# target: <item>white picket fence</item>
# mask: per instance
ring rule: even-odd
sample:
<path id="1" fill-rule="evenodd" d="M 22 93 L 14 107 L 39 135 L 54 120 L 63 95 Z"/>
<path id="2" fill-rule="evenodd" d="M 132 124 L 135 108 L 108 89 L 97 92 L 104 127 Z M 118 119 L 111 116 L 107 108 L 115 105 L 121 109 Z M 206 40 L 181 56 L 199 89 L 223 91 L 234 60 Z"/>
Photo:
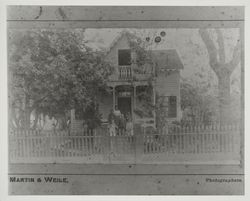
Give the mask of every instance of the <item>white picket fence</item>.
<path id="1" fill-rule="evenodd" d="M 191 153 L 195 154 L 206 153 L 230 153 L 239 152 L 240 145 L 240 128 L 239 124 L 222 125 L 218 124 L 208 126 L 200 125 L 178 127 L 180 126 L 173 126 L 166 132 L 160 135 L 156 134 L 144 134 L 144 142 L 146 142 L 146 146 L 144 148 L 145 153 L 165 152 L 172 153 Z"/>
<path id="2" fill-rule="evenodd" d="M 64 161 L 72 161 L 93 163 L 111 163 L 115 161 L 123 162 L 126 161 L 134 162 L 153 161 L 164 162 L 168 161 L 169 157 L 186 156 L 190 155 L 194 157 L 208 155 L 214 156 L 221 155 L 230 157 L 235 155 L 239 156 L 240 150 L 240 125 L 216 125 L 208 126 L 172 127 L 163 133 L 159 134 L 145 131 L 136 133 L 133 136 L 125 131 L 117 131 L 117 136 L 109 136 L 108 130 L 105 129 L 100 132 L 95 130 L 87 131 L 47 131 L 25 130 L 11 130 L 9 137 L 9 154 L 10 162 L 18 162 L 47 161 L 51 162 Z M 57 160 L 59 159 L 68 159 L 66 160 Z"/>
<path id="3" fill-rule="evenodd" d="M 103 138 L 100 136 L 96 136 L 94 132 L 80 132 L 70 133 L 66 131 L 61 131 L 57 132 L 51 131 L 22 130 L 20 130 L 11 132 L 10 139 L 10 158 L 27 157 L 63 157 L 72 156 L 72 157 L 76 156 L 96 154 L 100 154 L 104 150 L 101 150 L 102 146 L 98 146 L 104 142 L 102 142 Z"/>

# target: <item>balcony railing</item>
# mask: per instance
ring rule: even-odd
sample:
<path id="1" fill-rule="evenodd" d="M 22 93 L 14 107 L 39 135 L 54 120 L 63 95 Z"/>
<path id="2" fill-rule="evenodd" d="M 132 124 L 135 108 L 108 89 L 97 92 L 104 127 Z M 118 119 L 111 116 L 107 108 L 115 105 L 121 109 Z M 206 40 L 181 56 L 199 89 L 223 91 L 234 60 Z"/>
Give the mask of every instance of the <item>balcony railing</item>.
<path id="1" fill-rule="evenodd" d="M 133 75 L 132 77 L 132 70 L 131 66 L 120 66 L 118 67 L 119 75 L 119 79 L 124 80 L 128 80 L 132 79 Z"/>
<path id="2" fill-rule="evenodd" d="M 149 78 L 149 77 L 153 75 L 153 73 L 149 66 L 147 68 L 140 72 L 136 71 L 133 66 L 118 66 L 118 73 L 117 77 L 115 76 L 119 80 L 130 80 L 134 79 L 139 80 L 145 80 Z"/>

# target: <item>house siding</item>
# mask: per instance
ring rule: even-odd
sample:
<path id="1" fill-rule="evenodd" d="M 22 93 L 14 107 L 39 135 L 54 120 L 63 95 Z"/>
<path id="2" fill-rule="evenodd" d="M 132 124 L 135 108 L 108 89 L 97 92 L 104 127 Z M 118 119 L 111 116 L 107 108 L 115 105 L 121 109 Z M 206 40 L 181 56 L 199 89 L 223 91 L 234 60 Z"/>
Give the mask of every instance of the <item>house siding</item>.
<path id="1" fill-rule="evenodd" d="M 100 96 L 99 100 L 98 104 L 99 102 L 99 111 L 101 115 L 102 113 L 102 119 L 103 121 L 107 121 L 108 120 L 108 116 L 110 112 L 110 111 L 113 107 L 113 99 L 112 94 L 108 94 Z"/>
<path id="2" fill-rule="evenodd" d="M 172 118 L 170 119 L 176 120 L 180 120 L 181 116 L 180 101 L 180 72 L 178 71 L 167 71 L 169 72 L 159 74 L 157 78 L 156 79 L 155 89 L 157 94 L 160 96 L 176 96 L 177 98 L 177 116 L 176 118 Z"/>

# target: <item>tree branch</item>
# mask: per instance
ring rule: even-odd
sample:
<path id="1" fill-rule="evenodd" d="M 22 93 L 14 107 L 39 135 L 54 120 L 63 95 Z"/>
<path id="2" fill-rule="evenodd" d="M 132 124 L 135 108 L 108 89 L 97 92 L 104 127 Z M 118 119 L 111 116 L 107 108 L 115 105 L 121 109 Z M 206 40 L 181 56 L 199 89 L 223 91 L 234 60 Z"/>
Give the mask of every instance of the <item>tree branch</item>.
<path id="1" fill-rule="evenodd" d="M 233 71 L 238 65 L 240 61 L 241 50 L 241 46 L 240 39 L 239 40 L 238 38 L 237 43 L 234 49 L 232 58 L 230 62 L 228 64 L 228 69 L 231 74 Z"/>
<path id="2" fill-rule="evenodd" d="M 218 66 L 219 68 L 217 57 L 217 50 L 214 44 L 214 43 L 210 37 L 208 31 L 205 29 L 199 29 L 199 32 L 202 39 L 207 49 L 209 58 L 209 63 L 211 67 L 214 71 L 216 74 L 218 71 Z"/>
<path id="3" fill-rule="evenodd" d="M 215 29 L 217 34 L 217 42 L 219 47 L 218 51 L 219 55 L 220 63 L 224 64 L 225 62 L 225 52 L 224 41 L 222 33 L 220 29 Z"/>

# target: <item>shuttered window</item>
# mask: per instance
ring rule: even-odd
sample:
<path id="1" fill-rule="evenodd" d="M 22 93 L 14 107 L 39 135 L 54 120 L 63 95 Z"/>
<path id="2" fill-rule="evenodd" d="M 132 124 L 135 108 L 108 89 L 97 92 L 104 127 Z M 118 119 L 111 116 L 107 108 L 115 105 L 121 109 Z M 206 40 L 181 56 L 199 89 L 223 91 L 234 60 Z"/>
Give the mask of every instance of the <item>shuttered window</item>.
<path id="1" fill-rule="evenodd" d="M 169 100 L 168 103 L 169 101 L 168 108 L 168 116 L 169 118 L 173 118 L 177 117 L 177 97 L 175 96 L 169 96 Z"/>

